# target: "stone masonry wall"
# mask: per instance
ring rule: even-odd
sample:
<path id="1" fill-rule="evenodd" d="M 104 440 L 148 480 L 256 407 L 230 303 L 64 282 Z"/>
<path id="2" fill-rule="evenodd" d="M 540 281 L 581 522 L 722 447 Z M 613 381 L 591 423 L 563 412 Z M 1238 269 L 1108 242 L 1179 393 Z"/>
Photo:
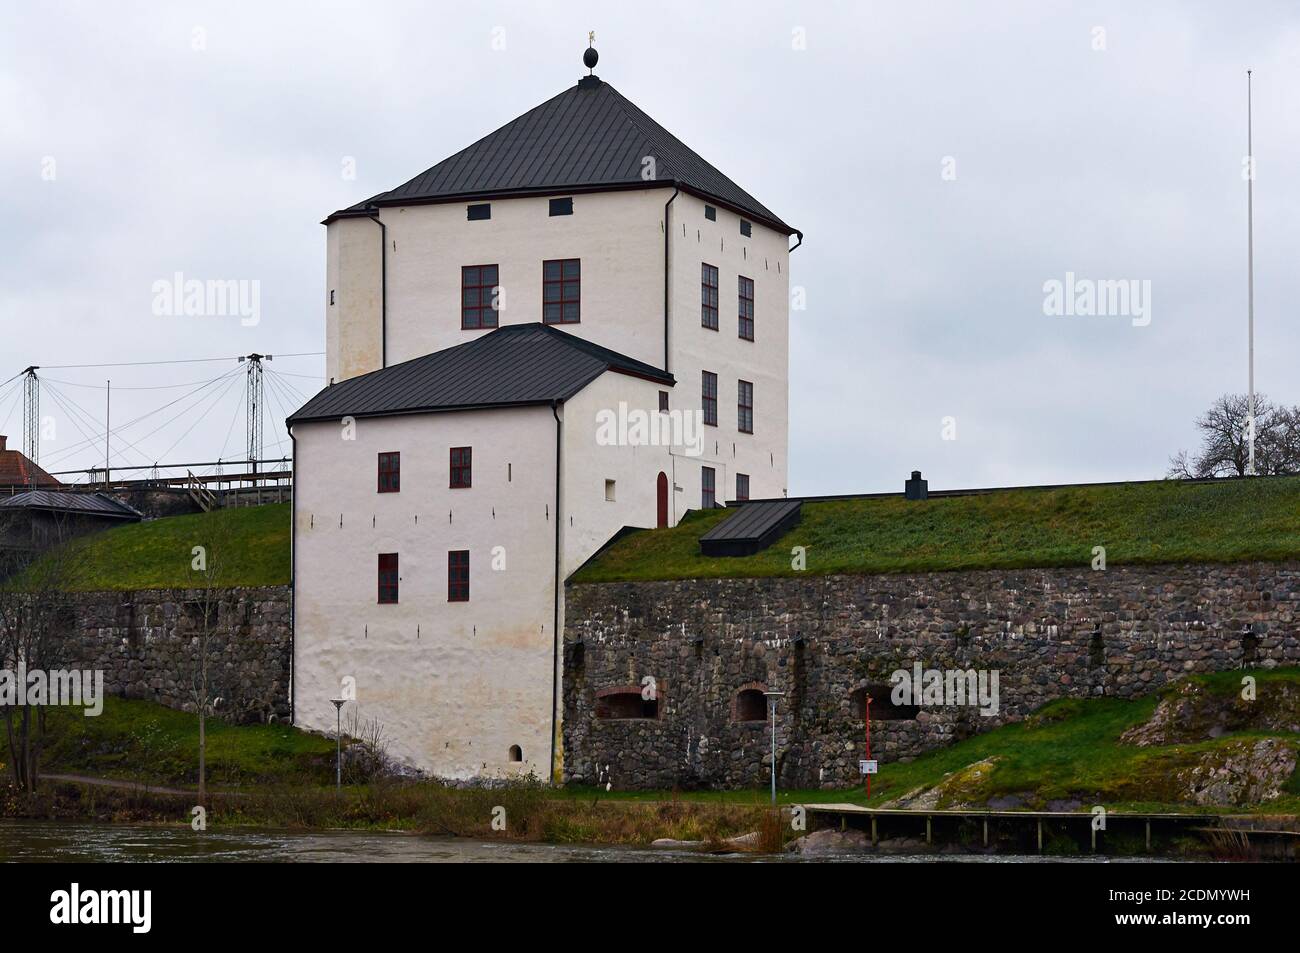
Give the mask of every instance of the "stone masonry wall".
<path id="1" fill-rule="evenodd" d="M 173 708 L 193 710 L 191 687 L 197 661 L 196 639 L 203 626 L 203 590 L 162 590 L 74 593 L 69 598 L 66 624 L 73 632 L 69 666 L 103 670 L 108 694 L 155 701 Z M 290 591 L 288 586 L 222 589 L 216 597 L 217 611 L 209 646 L 209 679 L 221 701 L 216 714 L 234 722 L 288 720 L 291 656 Z"/>
<path id="2" fill-rule="evenodd" d="M 1058 697 L 1140 696 L 1187 673 L 1300 663 L 1300 563 L 1263 564 L 1113 567 L 1105 571 L 1065 569 L 570 585 L 567 592 L 564 660 L 563 741 L 565 778 L 573 783 L 612 783 L 618 788 L 731 787 L 762 785 L 768 776 L 770 735 L 764 722 L 743 720 L 742 689 L 784 691 L 778 710 L 778 778 L 787 787 L 838 787 L 857 782 L 865 728 L 857 692 L 870 685 L 877 700 L 891 673 L 920 661 L 926 668 L 998 670 L 1000 711 L 988 718 L 971 706 L 929 707 L 894 721 L 872 716 L 872 756 L 895 762 L 1011 721 Z M 611 706 L 609 693 L 643 686 L 653 677 L 659 704 L 655 717 L 627 717 L 629 707 Z M 596 717 L 599 694 L 602 712 L 626 717 Z"/>

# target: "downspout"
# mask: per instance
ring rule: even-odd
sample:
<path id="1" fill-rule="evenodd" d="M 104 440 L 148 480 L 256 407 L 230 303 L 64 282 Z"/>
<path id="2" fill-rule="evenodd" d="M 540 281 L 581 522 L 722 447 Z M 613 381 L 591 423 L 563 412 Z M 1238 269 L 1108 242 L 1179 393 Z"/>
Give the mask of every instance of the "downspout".
<path id="1" fill-rule="evenodd" d="M 680 191 L 679 187 L 675 186 L 673 194 L 665 204 L 664 209 L 664 281 L 663 304 L 664 330 L 664 372 L 669 373 L 669 322 L 670 310 L 669 306 L 670 296 L 669 270 L 670 252 L 669 244 L 670 228 L 669 223 L 670 207 Z"/>
<path id="2" fill-rule="evenodd" d="M 387 364 L 386 356 L 387 352 L 387 332 L 386 321 L 387 315 L 386 292 L 386 254 L 387 250 L 386 227 L 379 217 L 379 210 L 375 209 L 368 217 L 381 228 L 381 368 L 385 368 Z"/>
<path id="3" fill-rule="evenodd" d="M 290 725 L 296 724 L 296 632 L 295 628 L 296 618 L 296 481 L 299 475 L 297 469 L 299 463 L 296 451 L 296 439 L 292 426 L 287 425 L 293 456 L 294 480 L 291 484 L 291 563 L 289 621 L 290 639 Z"/>
<path id="4" fill-rule="evenodd" d="M 561 499 L 562 421 L 558 413 L 559 401 L 552 400 L 551 407 L 556 424 L 556 456 L 554 512 L 555 518 L 554 566 L 555 582 L 553 597 L 553 643 L 552 700 L 551 713 L 552 719 L 549 781 L 554 785 L 557 766 L 557 740 L 558 722 L 557 717 L 560 638 L 560 597 L 562 581 L 561 539 L 561 524 L 560 503 Z"/>

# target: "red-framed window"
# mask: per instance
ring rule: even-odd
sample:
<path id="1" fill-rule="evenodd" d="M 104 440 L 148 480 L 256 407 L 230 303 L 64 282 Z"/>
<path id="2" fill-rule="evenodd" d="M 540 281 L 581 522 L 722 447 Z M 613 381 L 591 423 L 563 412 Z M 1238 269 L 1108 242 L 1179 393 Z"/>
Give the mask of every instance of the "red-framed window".
<path id="1" fill-rule="evenodd" d="M 380 452 L 378 456 L 378 493 L 400 492 L 400 452 Z"/>
<path id="2" fill-rule="evenodd" d="M 703 509 L 713 509 L 716 504 L 716 486 L 715 482 L 716 474 L 713 467 L 702 466 L 701 471 L 701 505 Z"/>
<path id="3" fill-rule="evenodd" d="M 469 600 L 470 582 L 470 554 L 468 550 L 448 551 L 448 602 L 460 602 Z"/>
<path id="4" fill-rule="evenodd" d="M 580 323 L 580 293 L 581 271 L 580 258 L 543 261 L 543 321 L 548 324 Z"/>
<path id="5" fill-rule="evenodd" d="M 753 384 L 739 379 L 738 384 L 738 430 L 743 433 L 753 433 Z"/>
<path id="6" fill-rule="evenodd" d="M 378 604 L 394 604 L 398 602 L 399 584 L 399 555 L 395 553 L 383 553 L 378 555 Z"/>
<path id="7" fill-rule="evenodd" d="M 717 426 L 717 401 L 718 393 L 717 389 L 718 383 L 716 374 L 708 371 L 702 371 L 702 406 L 705 425 Z"/>
<path id="8" fill-rule="evenodd" d="M 741 502 L 748 501 L 750 497 L 749 478 L 749 474 L 736 473 L 736 493 L 735 497 L 736 501 Z"/>
<path id="9" fill-rule="evenodd" d="M 742 276 L 738 276 L 738 336 L 742 339 L 754 341 L 754 284 L 752 279 Z"/>
<path id="10" fill-rule="evenodd" d="M 719 275 L 717 267 L 702 262 L 702 275 L 701 282 L 702 326 L 717 331 L 719 327 Z"/>
<path id="11" fill-rule="evenodd" d="M 497 264 L 462 266 L 462 329 L 494 328 L 498 326 L 497 304 L 499 269 Z"/>
<path id="12" fill-rule="evenodd" d="M 449 484 L 450 488 L 470 488 L 472 484 L 472 448 L 468 447 L 450 448 L 450 479 Z"/>

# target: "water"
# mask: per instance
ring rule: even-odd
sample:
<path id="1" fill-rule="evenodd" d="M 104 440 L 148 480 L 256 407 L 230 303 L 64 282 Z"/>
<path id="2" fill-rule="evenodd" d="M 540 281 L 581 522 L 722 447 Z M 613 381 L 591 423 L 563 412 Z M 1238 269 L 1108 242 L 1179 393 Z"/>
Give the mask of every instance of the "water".
<path id="1" fill-rule="evenodd" d="M 793 862 L 802 858 L 786 855 L 767 856 L 748 854 L 707 855 L 689 851 L 578 845 L 550 845 L 380 832 L 231 829 L 199 833 L 183 827 L 15 821 L 0 823 L 0 861 L 15 862 L 47 861 L 104 863 L 123 862 L 271 862 L 498 863 L 630 862 Z M 816 860 L 907 863 L 935 860 L 935 855 L 850 855 Z M 938 859 L 974 863 L 1064 860 L 1030 856 L 955 856 Z M 1092 862 L 1092 858 L 1063 858 L 1067 860 Z"/>

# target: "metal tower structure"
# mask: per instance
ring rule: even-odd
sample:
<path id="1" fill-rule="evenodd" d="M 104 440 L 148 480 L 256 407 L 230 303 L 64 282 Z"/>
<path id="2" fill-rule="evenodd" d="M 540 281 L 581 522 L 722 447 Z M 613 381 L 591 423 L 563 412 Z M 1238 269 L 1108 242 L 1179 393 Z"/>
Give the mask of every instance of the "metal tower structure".
<path id="1" fill-rule="evenodd" d="M 30 366 L 23 371 L 25 375 L 23 397 L 24 427 L 24 455 L 34 463 L 39 463 L 39 429 L 40 421 L 39 402 L 40 394 L 39 379 L 36 374 L 39 366 Z"/>
<path id="2" fill-rule="evenodd" d="M 253 485 L 257 486 L 256 474 L 258 463 L 263 453 L 263 360 L 273 360 L 272 356 L 254 353 L 238 357 L 240 362 L 247 362 L 246 378 L 246 458 L 249 464 L 250 472 L 254 476 Z"/>

